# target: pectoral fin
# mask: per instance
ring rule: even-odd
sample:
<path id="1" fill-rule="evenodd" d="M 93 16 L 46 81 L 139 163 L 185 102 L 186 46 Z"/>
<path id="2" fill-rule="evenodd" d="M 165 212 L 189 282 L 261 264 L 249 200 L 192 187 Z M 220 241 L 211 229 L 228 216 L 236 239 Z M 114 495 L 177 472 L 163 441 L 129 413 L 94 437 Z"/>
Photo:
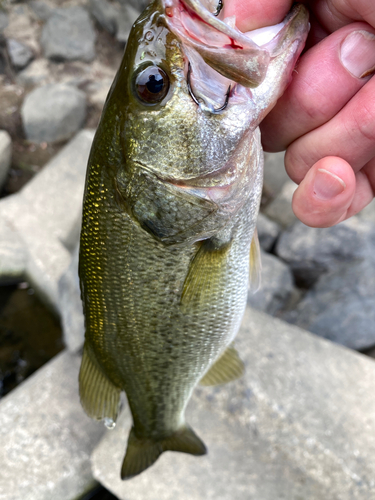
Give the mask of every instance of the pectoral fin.
<path id="1" fill-rule="evenodd" d="M 208 386 L 215 385 L 224 384 L 234 380 L 242 376 L 245 370 L 244 365 L 235 348 L 231 344 L 203 377 L 200 382 L 200 385 Z"/>
<path id="2" fill-rule="evenodd" d="M 181 305 L 184 306 L 196 305 L 210 298 L 212 293 L 217 290 L 218 285 L 221 281 L 221 274 L 226 271 L 226 258 L 231 246 L 231 242 L 217 249 L 212 247 L 210 240 L 205 240 L 201 245 L 191 263 L 185 280 L 181 297 Z"/>
<path id="3" fill-rule="evenodd" d="M 251 291 L 254 293 L 260 289 L 261 283 L 261 271 L 262 267 L 261 260 L 261 254 L 259 241 L 258 236 L 257 229 L 255 229 L 253 237 L 250 248 L 250 261 L 249 282 Z"/>
<path id="4" fill-rule="evenodd" d="M 108 419 L 114 422 L 116 421 L 118 413 L 121 390 L 112 383 L 103 372 L 96 359 L 94 353 L 89 345 L 85 341 L 79 377 L 79 389 L 81 404 L 87 415 L 97 420 Z"/>

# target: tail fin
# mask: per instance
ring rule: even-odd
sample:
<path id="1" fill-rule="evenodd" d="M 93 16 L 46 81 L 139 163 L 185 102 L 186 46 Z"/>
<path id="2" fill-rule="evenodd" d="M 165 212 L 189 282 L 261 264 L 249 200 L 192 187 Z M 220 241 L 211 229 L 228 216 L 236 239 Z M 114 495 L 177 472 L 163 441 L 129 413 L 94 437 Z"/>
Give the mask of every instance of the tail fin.
<path id="1" fill-rule="evenodd" d="M 207 453 L 206 446 L 190 427 L 184 425 L 184 427 L 165 439 L 158 441 L 154 441 L 150 439 L 140 439 L 135 436 L 134 427 L 131 430 L 129 435 L 127 451 L 122 465 L 121 474 L 121 479 L 129 479 L 139 474 L 153 464 L 164 451 L 177 451 L 187 453 L 194 455 L 203 455 Z"/>

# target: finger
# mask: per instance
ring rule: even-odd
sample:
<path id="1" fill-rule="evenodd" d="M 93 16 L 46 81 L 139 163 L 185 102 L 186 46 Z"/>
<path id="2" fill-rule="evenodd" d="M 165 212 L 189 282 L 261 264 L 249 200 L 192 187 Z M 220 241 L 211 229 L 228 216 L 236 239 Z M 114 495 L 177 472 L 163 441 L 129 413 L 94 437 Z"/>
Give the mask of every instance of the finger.
<path id="1" fill-rule="evenodd" d="M 263 145 L 266 151 L 279 151 L 284 149 L 295 139 L 320 126 L 337 114 L 341 109 L 367 82 L 369 78 L 367 74 L 372 71 L 375 66 L 375 30 L 363 23 L 355 23 L 331 35 L 305 53 L 297 67 L 290 85 L 275 107 L 261 124 L 262 138 Z"/>
<path id="2" fill-rule="evenodd" d="M 242 0 L 223 0 L 224 7 L 222 16 L 227 17 L 236 16 L 236 26 L 243 32 L 253 30 L 261 27 L 273 25 L 282 21 L 291 7 L 293 1 L 287 0 L 259 0 L 250 2 Z"/>
<path id="3" fill-rule="evenodd" d="M 329 31 L 332 32 L 354 21 L 364 21 L 374 27 L 375 27 L 375 5 L 373 0 L 310 0 L 307 2 L 312 10 L 323 27 Z"/>
<path id="4" fill-rule="evenodd" d="M 338 157 L 326 157 L 314 165 L 294 193 L 293 202 L 293 209 L 297 217 L 308 226 L 317 227 L 330 227 L 358 213 L 375 198 L 375 158 L 368 163 L 365 168 L 355 174 L 348 163 Z"/>
<path id="5" fill-rule="evenodd" d="M 294 193 L 292 205 L 295 214 L 305 224 L 312 227 L 329 227 L 344 219 L 355 197 L 356 183 L 355 175 L 350 165 L 340 158 L 332 157 L 327 157 L 318 161 L 309 171 Z"/>
<path id="6" fill-rule="evenodd" d="M 286 153 L 285 162 L 288 173 L 293 180 L 298 183 L 304 178 L 310 168 L 320 159 L 327 156 L 337 156 L 349 163 L 355 172 L 364 167 L 375 155 L 375 78 L 372 78 L 335 117 L 320 127 L 299 138 L 291 144 Z"/>

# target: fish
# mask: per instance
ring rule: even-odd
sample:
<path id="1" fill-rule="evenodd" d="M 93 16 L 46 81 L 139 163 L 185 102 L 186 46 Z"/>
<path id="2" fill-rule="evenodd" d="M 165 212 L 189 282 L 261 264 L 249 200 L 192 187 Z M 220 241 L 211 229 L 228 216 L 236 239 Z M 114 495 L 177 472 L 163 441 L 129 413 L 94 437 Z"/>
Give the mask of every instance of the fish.
<path id="1" fill-rule="evenodd" d="M 294 66 L 303 48 L 309 27 L 307 10 L 301 5 L 295 5 L 285 19 L 277 25 L 245 33 L 238 31 L 234 18 L 223 19 L 222 2 L 187 0 L 154 0 L 133 25 L 121 65 L 109 92 L 89 157 L 84 198 L 80 250 L 79 271 L 86 332 L 79 378 L 80 401 L 87 415 L 114 428 L 120 409 L 121 393 L 125 391 L 133 421 L 121 470 L 121 479 L 129 479 L 149 468 L 164 451 L 177 451 L 199 456 L 207 452 L 205 444 L 185 420 L 185 410 L 196 384 L 215 385 L 232 381 L 244 374 L 244 365 L 233 345 L 246 305 L 249 280 L 256 285 L 259 280 L 259 249 L 255 230 L 262 189 L 263 156 L 258 125 L 274 105 L 290 80 Z"/>

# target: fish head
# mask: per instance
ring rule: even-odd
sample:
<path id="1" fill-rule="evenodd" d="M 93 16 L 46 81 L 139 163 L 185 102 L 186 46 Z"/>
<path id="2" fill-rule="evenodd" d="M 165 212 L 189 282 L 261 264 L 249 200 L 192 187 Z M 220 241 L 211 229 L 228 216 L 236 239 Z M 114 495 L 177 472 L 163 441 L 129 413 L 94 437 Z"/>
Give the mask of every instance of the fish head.
<path id="1" fill-rule="evenodd" d="M 122 160 L 115 168 L 115 186 L 123 207 L 134 220 L 157 240 L 167 245 L 198 241 L 210 237 L 227 224 L 250 196 L 259 166 L 259 141 L 258 124 L 267 111 L 273 106 L 289 80 L 295 62 L 303 46 L 308 30 L 307 12 L 303 6 L 296 7 L 283 22 L 263 33 L 243 34 L 234 27 L 233 20 L 221 20 L 208 9 L 210 1 L 201 3 L 194 0 L 155 0 L 143 13 L 132 28 L 122 63 L 108 97 L 104 114 L 110 113 L 114 120 L 122 151 Z"/>

